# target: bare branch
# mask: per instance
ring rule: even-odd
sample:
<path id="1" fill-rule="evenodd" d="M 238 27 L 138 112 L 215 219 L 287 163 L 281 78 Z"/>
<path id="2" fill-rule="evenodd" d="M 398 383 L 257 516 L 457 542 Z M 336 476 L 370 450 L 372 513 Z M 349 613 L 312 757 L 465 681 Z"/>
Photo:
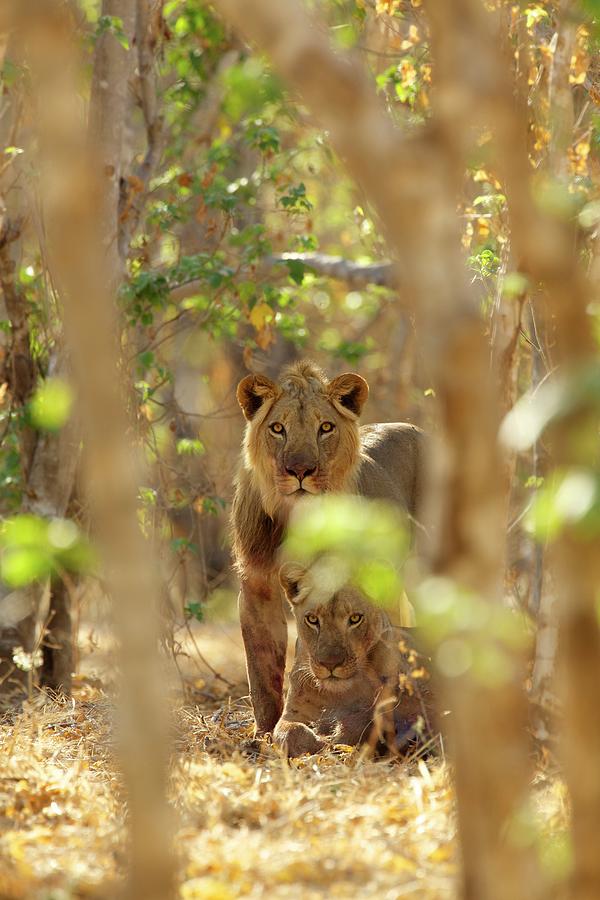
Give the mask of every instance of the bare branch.
<path id="1" fill-rule="evenodd" d="M 349 288 L 357 290 L 364 288 L 371 284 L 391 288 L 397 288 L 399 279 L 396 267 L 391 263 L 387 262 L 379 263 L 361 264 L 340 256 L 334 256 L 318 253 L 284 253 L 267 257 L 260 261 L 260 272 L 272 266 L 284 266 L 288 263 L 300 263 L 307 269 L 315 274 L 344 282 Z"/>

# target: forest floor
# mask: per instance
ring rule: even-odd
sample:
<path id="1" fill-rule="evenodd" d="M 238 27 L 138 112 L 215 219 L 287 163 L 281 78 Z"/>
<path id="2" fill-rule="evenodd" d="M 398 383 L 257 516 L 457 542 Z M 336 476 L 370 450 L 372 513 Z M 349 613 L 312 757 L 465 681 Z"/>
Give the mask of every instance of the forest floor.
<path id="1" fill-rule="evenodd" d="M 184 672 L 188 700 L 174 709 L 174 752 L 169 786 L 176 819 L 176 848 L 181 899 L 226 900 L 239 897 L 311 898 L 448 898 L 456 895 L 458 869 L 454 801 L 445 760 L 372 761 L 355 749 L 343 748 L 289 762 L 268 745 L 259 756 L 246 750 L 252 731 L 239 629 L 234 623 L 198 625 Z M 19 715 L 6 716 L 0 723 L 0 896 L 4 900 L 114 899 L 126 860 L 123 791 L 113 753 L 113 709 L 110 659 L 96 633 L 81 640 L 81 674 L 76 679 L 73 700 L 51 700 L 36 694 Z M 564 792 L 560 783 L 540 773 L 537 792 L 539 812 L 547 837 L 544 847 L 557 847 L 548 857 L 560 856 L 565 814 Z M 193 671 L 199 650 L 221 677 L 216 677 L 202 664 Z"/>

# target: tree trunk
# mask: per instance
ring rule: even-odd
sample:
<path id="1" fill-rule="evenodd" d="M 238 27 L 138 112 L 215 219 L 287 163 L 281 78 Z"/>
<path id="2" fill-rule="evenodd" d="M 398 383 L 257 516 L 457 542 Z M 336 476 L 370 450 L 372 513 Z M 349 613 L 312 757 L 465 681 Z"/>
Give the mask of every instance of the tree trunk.
<path id="1" fill-rule="evenodd" d="M 86 132 L 75 100 L 82 66 L 76 32 L 65 8 L 47 0 L 28 0 L 20 26 L 26 31 L 39 146 L 40 186 L 48 240 L 49 264 L 63 303 L 65 332 L 85 445 L 85 484 L 93 527 L 111 600 L 120 650 L 120 750 L 129 804 L 131 844 L 126 896 L 134 900 L 165 900 L 172 895 L 173 874 L 165 793 L 167 750 L 164 690 L 165 674 L 159 660 L 159 581 L 150 550 L 137 522 L 137 499 L 141 465 L 125 404 L 131 394 L 119 356 L 120 325 L 115 294 L 123 272 L 118 246 L 119 167 L 129 63 L 127 52 L 110 31 L 101 36 L 95 70 L 89 136 Z M 103 14 L 118 13 L 131 37 L 135 9 L 134 0 L 104 3 Z"/>
<path id="2" fill-rule="evenodd" d="M 597 591 L 600 580 L 600 540 L 598 536 L 584 537 L 567 524 L 548 552 L 555 566 L 560 656 L 559 693 L 564 704 L 562 743 L 565 773 L 571 797 L 574 856 L 573 895 L 578 900 L 591 900 L 600 894 L 600 860 L 593 836 L 600 829 L 600 716 L 595 687 L 600 677 L 600 637 L 597 614 Z M 563 379 L 573 379 L 574 385 L 589 366 L 597 365 L 597 347 L 588 310 L 594 299 L 592 286 L 583 273 L 578 254 L 574 222 L 545 213 L 532 202 L 531 177 L 526 158 L 515 159 L 514 142 L 506 131 L 502 148 L 509 187 L 513 231 L 525 271 L 544 286 L 548 315 L 554 317 L 556 356 Z M 569 80 L 570 60 L 569 44 L 573 39 L 578 6 L 573 0 L 562 0 L 560 8 L 559 32 L 552 74 L 551 121 L 553 132 L 551 146 L 552 168 L 561 177 L 567 170 L 565 156 L 572 135 L 573 109 Z M 553 464 L 560 470 L 575 468 L 597 472 L 597 437 L 600 426 L 598 414 L 591 401 L 549 429 L 548 440 Z"/>
<path id="3" fill-rule="evenodd" d="M 51 584 L 51 593 L 48 624 L 42 649 L 43 653 L 41 680 L 43 686 L 56 693 L 70 696 L 74 659 L 72 637 L 71 607 L 68 587 L 63 579 L 54 579 Z"/>
<path id="4" fill-rule="evenodd" d="M 79 433 L 76 421 L 72 419 L 58 433 L 42 432 L 38 434 L 27 474 L 26 495 L 21 508 L 22 513 L 48 518 L 64 517 L 73 489 L 79 454 Z M 29 690 L 33 679 L 29 673 L 18 670 L 13 661 L 14 648 L 21 646 L 29 655 L 42 640 L 40 614 L 42 607 L 42 599 L 48 588 L 47 582 L 43 581 L 11 594 L 12 602 L 18 604 L 23 613 L 23 619 L 9 627 L 5 634 L 0 619 L 0 692 L 18 700 Z M 49 376 L 66 376 L 65 355 L 57 350 L 51 358 L 48 371 Z"/>

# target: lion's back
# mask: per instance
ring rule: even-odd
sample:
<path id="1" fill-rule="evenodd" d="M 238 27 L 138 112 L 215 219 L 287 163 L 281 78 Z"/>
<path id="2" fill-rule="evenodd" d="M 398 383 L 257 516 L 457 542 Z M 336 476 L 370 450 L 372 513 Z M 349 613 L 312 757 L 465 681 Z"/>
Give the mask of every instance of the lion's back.
<path id="1" fill-rule="evenodd" d="M 357 488 L 360 495 L 370 498 L 390 500 L 399 504 L 415 517 L 418 508 L 421 490 L 421 478 L 425 438 L 423 432 L 416 426 L 406 423 L 380 423 L 360 426 L 361 448 L 361 461 L 359 466 Z"/>

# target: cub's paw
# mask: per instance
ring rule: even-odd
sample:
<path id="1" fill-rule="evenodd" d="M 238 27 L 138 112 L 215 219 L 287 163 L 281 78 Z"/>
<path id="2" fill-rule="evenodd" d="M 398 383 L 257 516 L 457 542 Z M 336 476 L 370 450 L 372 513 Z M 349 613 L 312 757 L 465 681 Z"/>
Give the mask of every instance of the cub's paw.
<path id="1" fill-rule="evenodd" d="M 318 737 L 316 733 L 303 723 L 293 723 L 281 729 L 276 728 L 274 735 L 275 741 L 278 744 L 286 751 L 288 757 L 297 757 L 307 753 L 314 754 L 320 751 L 326 746 L 326 742 Z"/>

